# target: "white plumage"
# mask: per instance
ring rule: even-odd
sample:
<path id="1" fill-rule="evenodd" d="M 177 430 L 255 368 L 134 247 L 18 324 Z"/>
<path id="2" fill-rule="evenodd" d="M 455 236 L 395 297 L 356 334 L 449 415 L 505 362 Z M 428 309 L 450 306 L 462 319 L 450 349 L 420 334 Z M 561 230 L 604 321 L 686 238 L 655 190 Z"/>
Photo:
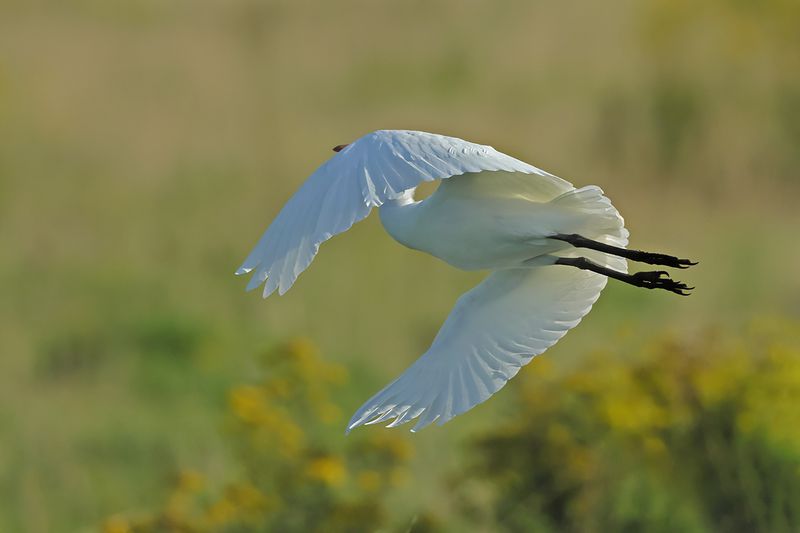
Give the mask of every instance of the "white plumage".
<path id="1" fill-rule="evenodd" d="M 623 220 L 599 187 L 574 188 L 570 183 L 485 145 L 422 132 L 385 130 L 371 133 L 348 145 L 314 172 L 283 208 L 236 274 L 253 273 L 248 290 L 264 284 L 263 296 L 285 293 L 312 261 L 322 243 L 366 217 L 373 207 L 381 207 L 381 221 L 389 234 L 404 245 L 434 255 L 463 270 L 489 269 L 495 272 L 460 298 L 427 352 L 395 380 L 365 403 L 352 417 L 347 431 L 360 425 L 384 422 L 392 427 L 417 419 L 414 431 L 435 421 L 440 425 L 489 398 L 534 357 L 550 347 L 587 314 L 608 280 L 599 273 L 554 264 L 558 257 L 586 257 L 602 266 L 626 273 L 626 260 L 600 251 L 579 249 L 551 236 L 558 234 L 575 234 L 621 248 L 628 244 Z M 419 182 L 446 179 L 432 196 L 418 203 L 412 195 Z"/>

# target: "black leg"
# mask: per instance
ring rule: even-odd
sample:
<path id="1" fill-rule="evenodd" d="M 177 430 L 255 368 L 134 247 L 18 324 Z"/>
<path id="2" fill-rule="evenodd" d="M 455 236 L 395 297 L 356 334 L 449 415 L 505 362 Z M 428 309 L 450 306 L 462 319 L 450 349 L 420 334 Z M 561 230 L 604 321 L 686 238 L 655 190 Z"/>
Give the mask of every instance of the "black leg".
<path id="1" fill-rule="evenodd" d="M 663 271 L 650 271 L 640 272 L 633 274 L 627 274 L 611 269 L 595 263 L 584 257 L 573 258 L 565 257 L 560 257 L 554 263 L 558 265 L 566 265 L 608 276 L 609 277 L 635 286 L 650 289 L 663 289 L 684 296 L 688 296 L 695 287 L 689 287 L 684 283 L 673 280 L 668 277 L 668 273 Z"/>
<path id="2" fill-rule="evenodd" d="M 659 265 L 683 269 L 698 264 L 687 259 L 682 259 L 672 256 L 664 254 L 647 252 L 635 250 L 631 250 L 602 243 L 589 239 L 577 234 L 558 234 L 549 238 L 559 240 L 569 243 L 574 247 L 591 249 L 607 253 L 635 261 L 655 265 Z"/>

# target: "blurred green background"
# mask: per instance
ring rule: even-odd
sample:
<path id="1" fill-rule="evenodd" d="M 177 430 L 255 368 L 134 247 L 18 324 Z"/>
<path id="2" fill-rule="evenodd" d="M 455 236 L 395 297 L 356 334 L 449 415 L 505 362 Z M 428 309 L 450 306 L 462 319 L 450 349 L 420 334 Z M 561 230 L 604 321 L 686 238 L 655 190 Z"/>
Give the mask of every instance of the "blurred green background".
<path id="1" fill-rule="evenodd" d="M 3 0 L 0 4 L 0 486 L 0 531 L 465 531 L 797 531 L 800 527 L 800 422 L 795 407 L 800 399 L 800 214 L 796 207 L 800 184 L 800 4 L 795 0 L 662 0 L 598 2 L 437 0 L 396 2 L 208 1 Z M 375 216 L 330 242 L 288 295 L 263 301 L 232 274 L 292 191 L 339 145 L 376 129 L 420 129 L 486 143 L 572 181 L 577 186 L 600 184 L 626 218 L 633 245 L 702 261 L 679 277 L 698 289 L 687 299 L 611 283 L 587 319 L 489 402 L 445 425 L 415 435 L 371 427 L 342 437 L 348 415 L 424 351 L 458 296 L 481 278 L 400 246 L 385 235 Z"/>

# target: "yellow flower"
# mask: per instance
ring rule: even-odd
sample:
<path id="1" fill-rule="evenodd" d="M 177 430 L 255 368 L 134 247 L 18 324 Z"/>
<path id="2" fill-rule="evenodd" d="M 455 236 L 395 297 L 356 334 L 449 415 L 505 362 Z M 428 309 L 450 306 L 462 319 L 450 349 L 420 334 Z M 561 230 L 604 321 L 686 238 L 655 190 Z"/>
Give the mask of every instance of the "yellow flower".
<path id="1" fill-rule="evenodd" d="M 394 460 L 405 461 L 414 456 L 414 450 L 407 440 L 399 437 L 395 434 L 388 432 L 376 433 L 372 438 L 371 443 L 375 448 L 388 452 Z"/>
<path id="2" fill-rule="evenodd" d="M 380 473 L 374 470 L 367 470 L 358 474 L 357 483 L 361 489 L 368 492 L 374 492 L 380 489 L 381 485 L 381 477 Z"/>
<path id="3" fill-rule="evenodd" d="M 265 422 L 265 427 L 273 432 L 277 438 L 278 448 L 279 452 L 285 457 L 290 458 L 294 457 L 298 454 L 305 444 L 305 435 L 302 429 L 293 421 L 289 415 L 282 411 L 272 410 Z"/>
<path id="4" fill-rule="evenodd" d="M 289 396 L 292 391 L 292 385 L 288 379 L 275 377 L 267 381 L 264 386 L 266 393 L 277 398 L 285 398 Z"/>
<path id="5" fill-rule="evenodd" d="M 605 382 L 598 378 L 598 374 L 591 372 L 577 372 L 567 376 L 563 381 L 566 388 L 575 393 L 592 394 L 596 394 L 598 390 L 602 387 Z M 530 402 L 533 406 L 537 404 L 534 402 Z"/>
<path id="6" fill-rule="evenodd" d="M 177 489 L 184 492 L 197 492 L 203 489 L 205 482 L 203 475 L 196 471 L 192 470 L 183 470 L 178 474 Z"/>
<path id="7" fill-rule="evenodd" d="M 346 471 L 344 463 L 340 458 L 333 456 L 321 456 L 311 460 L 306 469 L 306 474 L 309 478 L 320 481 L 329 486 L 340 486 L 344 483 L 346 476 Z"/>
<path id="8" fill-rule="evenodd" d="M 302 364 L 307 364 L 317 360 L 318 358 L 318 350 L 315 344 L 307 338 L 297 338 L 290 341 L 286 344 L 286 353 L 291 359 Z"/>
<path id="9" fill-rule="evenodd" d="M 120 516 L 112 516 L 106 520 L 104 524 L 102 529 L 103 533 L 131 533 L 131 528 L 130 523 L 124 518 Z"/>
<path id="10" fill-rule="evenodd" d="M 633 433 L 641 433 L 653 428 L 657 428 L 665 426 L 667 422 L 666 414 L 662 408 L 655 403 L 651 397 L 639 391 L 631 391 L 639 394 L 625 394 L 605 398 L 601 405 L 602 411 L 610 427 L 617 430 Z"/>
<path id="11" fill-rule="evenodd" d="M 264 414 L 263 412 L 264 408 L 265 396 L 264 392 L 261 388 L 250 385 L 242 385 L 234 388 L 229 394 L 229 405 L 234 415 L 246 423 L 255 424 L 259 423 L 263 420 Z"/>
<path id="12" fill-rule="evenodd" d="M 284 350 L 286 361 L 289 365 L 290 371 L 292 375 L 293 386 L 296 388 L 303 387 L 308 387 L 313 391 L 318 390 L 320 380 L 325 380 L 326 372 L 324 363 L 320 361 L 318 347 L 308 339 L 304 338 L 297 338 L 286 343 Z"/>
<path id="13" fill-rule="evenodd" d="M 531 371 L 529 373 L 539 379 L 546 377 L 550 377 L 553 373 L 554 369 L 553 365 L 552 358 L 536 357 L 530 366 Z"/>
<path id="14" fill-rule="evenodd" d="M 268 500 L 265 494 L 251 483 L 246 482 L 242 482 L 229 487 L 227 491 L 227 496 L 231 502 L 235 503 L 238 507 L 249 510 L 259 510 L 265 508 Z"/>
<path id="15" fill-rule="evenodd" d="M 212 525 L 217 526 L 225 524 L 232 521 L 236 518 L 236 508 L 234 504 L 226 498 L 224 498 L 214 503 L 207 511 L 207 519 Z"/>
<path id="16" fill-rule="evenodd" d="M 645 437 L 643 443 L 644 449 L 646 453 L 652 456 L 662 456 L 667 452 L 667 448 L 663 440 L 654 436 L 650 435 Z"/>

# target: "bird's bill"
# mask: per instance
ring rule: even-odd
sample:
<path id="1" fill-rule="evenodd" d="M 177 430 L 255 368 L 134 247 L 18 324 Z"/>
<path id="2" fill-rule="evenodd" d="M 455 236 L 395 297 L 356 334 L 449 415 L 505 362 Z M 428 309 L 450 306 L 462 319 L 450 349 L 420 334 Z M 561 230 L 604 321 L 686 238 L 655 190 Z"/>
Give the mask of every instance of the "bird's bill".
<path id="1" fill-rule="evenodd" d="M 335 152 L 339 152 L 348 146 L 350 145 L 348 144 L 342 144 L 334 147 L 331 149 Z"/>

